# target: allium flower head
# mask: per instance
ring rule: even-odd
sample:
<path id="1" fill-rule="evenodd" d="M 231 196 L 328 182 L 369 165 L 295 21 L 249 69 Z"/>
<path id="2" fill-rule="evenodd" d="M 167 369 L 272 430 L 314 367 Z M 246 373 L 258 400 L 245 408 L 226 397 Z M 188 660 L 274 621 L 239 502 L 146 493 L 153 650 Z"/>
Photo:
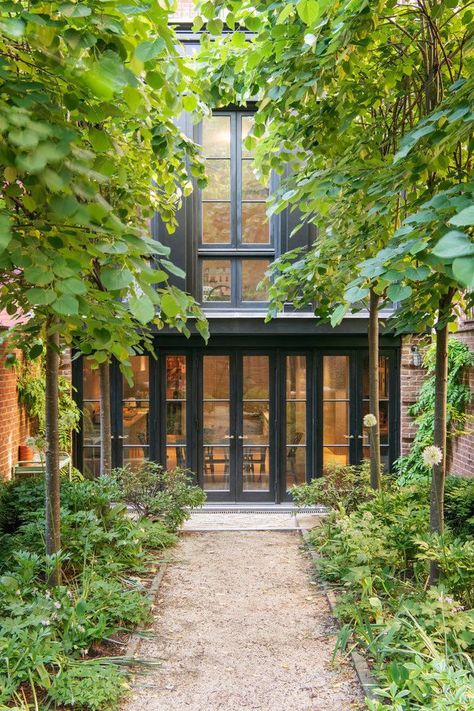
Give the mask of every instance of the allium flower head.
<path id="1" fill-rule="evenodd" d="M 437 464 L 441 463 L 443 456 L 441 449 L 438 447 L 433 445 L 429 445 L 423 450 L 422 455 L 423 462 L 425 466 L 430 468 Z"/>
<path id="2" fill-rule="evenodd" d="M 374 427 L 377 423 L 377 419 L 374 414 L 369 413 L 364 416 L 363 421 L 364 426 L 368 428 Z"/>

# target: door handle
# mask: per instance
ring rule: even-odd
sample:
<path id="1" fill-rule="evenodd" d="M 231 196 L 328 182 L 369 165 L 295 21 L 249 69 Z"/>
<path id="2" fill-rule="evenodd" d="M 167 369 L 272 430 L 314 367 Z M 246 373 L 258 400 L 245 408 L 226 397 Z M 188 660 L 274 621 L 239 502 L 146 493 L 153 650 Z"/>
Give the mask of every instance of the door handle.
<path id="1" fill-rule="evenodd" d="M 128 439 L 128 435 L 118 435 L 118 437 L 117 438 L 121 440 Z"/>
<path id="2" fill-rule="evenodd" d="M 343 436 L 347 439 L 353 439 L 354 437 L 354 435 L 352 434 L 350 435 L 345 435 Z"/>
<path id="3" fill-rule="evenodd" d="M 240 440 L 248 439 L 248 436 L 243 435 L 239 435 L 238 438 Z"/>
<path id="4" fill-rule="evenodd" d="M 226 435 L 222 438 L 227 439 L 233 439 L 236 437 L 233 435 Z"/>
<path id="5" fill-rule="evenodd" d="M 358 436 L 358 440 L 359 439 L 363 440 L 364 439 L 364 435 L 359 434 Z"/>

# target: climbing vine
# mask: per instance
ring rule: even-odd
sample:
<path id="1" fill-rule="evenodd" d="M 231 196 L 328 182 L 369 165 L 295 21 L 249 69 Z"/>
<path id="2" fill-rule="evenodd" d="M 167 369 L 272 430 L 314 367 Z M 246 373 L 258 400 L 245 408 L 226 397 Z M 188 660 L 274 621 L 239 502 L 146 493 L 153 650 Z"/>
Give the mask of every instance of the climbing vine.
<path id="1" fill-rule="evenodd" d="M 408 414 L 415 419 L 417 431 L 409 454 L 399 458 L 395 465 L 399 483 L 410 483 L 427 477 L 428 473 L 421 456 L 423 449 L 427 446 L 433 444 L 433 426 L 435 395 L 435 344 L 432 344 L 425 354 L 423 365 L 427 369 L 429 376 L 421 387 L 418 399 L 408 410 Z M 455 338 L 450 338 L 448 352 L 447 420 L 449 437 L 454 438 L 469 430 L 469 423 L 473 421 L 473 416 L 467 413 L 467 408 L 473 398 L 469 385 L 462 381 L 465 369 L 474 366 L 474 354 L 468 346 Z"/>
<path id="2" fill-rule="evenodd" d="M 34 372 L 24 368 L 18 375 L 17 386 L 19 402 L 24 406 L 29 417 L 34 418 L 37 425 L 37 435 L 44 436 L 45 430 L 45 379 L 43 367 Z M 59 376 L 59 446 L 62 451 L 69 451 L 71 443 L 71 431 L 77 431 L 80 419 L 80 411 L 71 394 L 71 384 L 65 376 Z"/>

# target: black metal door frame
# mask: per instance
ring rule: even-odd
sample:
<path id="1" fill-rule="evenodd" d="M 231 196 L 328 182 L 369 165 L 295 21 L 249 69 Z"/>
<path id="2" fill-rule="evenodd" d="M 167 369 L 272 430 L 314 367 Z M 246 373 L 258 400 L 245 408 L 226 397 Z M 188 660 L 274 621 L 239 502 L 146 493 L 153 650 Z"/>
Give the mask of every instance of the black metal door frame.
<path id="1" fill-rule="evenodd" d="M 361 460 L 362 442 L 358 436 L 362 431 L 362 363 L 368 349 L 360 346 L 344 348 L 340 342 L 332 347 L 311 343 L 308 347 L 282 348 L 280 337 L 266 346 L 260 344 L 254 347 L 245 345 L 182 347 L 158 348 L 158 358 L 149 357 L 150 388 L 149 441 L 151 460 L 166 463 L 166 355 L 186 355 L 187 391 L 187 467 L 196 474 L 197 483 L 203 484 L 202 382 L 203 378 L 202 355 L 227 354 L 231 359 L 231 431 L 236 437 L 231 443 L 234 472 L 231 476 L 231 492 L 208 492 L 209 501 L 274 501 L 278 503 L 292 498 L 286 491 L 286 398 L 286 355 L 305 355 L 307 372 L 307 448 L 306 452 L 307 480 L 322 474 L 323 435 L 322 358 L 326 355 L 349 355 L 350 361 L 350 434 L 355 435 L 350 441 L 350 461 L 355 464 Z M 242 358 L 244 354 L 267 355 L 270 360 L 270 481 L 269 492 L 242 492 L 242 481 L 237 488 L 237 472 L 242 470 L 242 440 L 237 439 L 242 433 Z M 399 367 L 400 349 L 396 346 L 381 346 L 380 354 L 389 356 L 389 459 L 392 465 L 399 455 L 400 413 Z M 122 377 L 117 362 L 111 365 L 112 449 L 114 467 L 123 465 Z M 83 392 L 82 379 L 83 374 L 82 359 L 75 359 L 73 363 L 73 382 L 77 402 L 82 409 Z M 77 467 L 83 469 L 83 437 L 80 431 L 74 437 L 74 460 Z"/>

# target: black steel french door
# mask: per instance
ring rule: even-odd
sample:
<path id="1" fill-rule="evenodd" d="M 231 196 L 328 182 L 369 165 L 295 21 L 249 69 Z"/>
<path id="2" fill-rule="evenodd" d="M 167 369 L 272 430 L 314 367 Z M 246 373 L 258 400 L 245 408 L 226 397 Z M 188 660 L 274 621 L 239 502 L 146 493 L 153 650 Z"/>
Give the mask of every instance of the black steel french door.
<path id="1" fill-rule="evenodd" d="M 337 350 L 317 353 L 316 358 L 316 391 L 314 396 L 316 405 L 316 420 L 320 422 L 316 456 L 317 468 L 321 473 L 330 464 L 357 464 L 370 455 L 369 440 L 369 430 L 363 425 L 363 418 L 369 411 L 368 352 L 364 350 L 345 351 Z M 399 407 L 399 393 L 397 372 L 396 351 L 382 350 L 379 357 L 379 413 L 371 413 L 378 417 L 381 437 L 381 457 L 385 470 L 389 471 L 391 465 L 398 455 Z"/>
<path id="2" fill-rule="evenodd" d="M 322 474 L 330 464 L 357 464 L 369 455 L 368 429 L 363 427 L 363 417 L 368 411 L 368 354 L 366 348 L 317 347 L 286 349 L 275 343 L 267 348 L 248 347 L 159 349 L 156 359 L 143 356 L 132 357 L 133 384 L 129 385 L 122 379 L 117 362 L 112 365 L 112 442 L 114 466 L 126 465 L 135 467 L 148 458 L 160 462 L 168 468 L 185 467 L 195 474 L 198 482 L 207 492 L 209 501 L 282 501 L 291 499 L 291 488 Z M 75 462 L 88 477 L 99 474 L 100 435 L 99 426 L 99 388 L 97 370 L 91 370 L 86 361 L 78 361 L 75 367 L 74 382 L 83 416 L 81 430 L 75 438 Z M 381 432 L 381 455 L 385 469 L 389 470 L 399 453 L 399 349 L 381 348 L 379 364 L 379 420 Z"/>
<path id="3" fill-rule="evenodd" d="M 274 439 L 275 435 L 274 372 L 274 356 L 268 353 L 234 351 L 205 353 L 201 354 L 201 405 L 199 434 L 200 482 L 210 499 L 241 501 L 274 501 Z"/>

